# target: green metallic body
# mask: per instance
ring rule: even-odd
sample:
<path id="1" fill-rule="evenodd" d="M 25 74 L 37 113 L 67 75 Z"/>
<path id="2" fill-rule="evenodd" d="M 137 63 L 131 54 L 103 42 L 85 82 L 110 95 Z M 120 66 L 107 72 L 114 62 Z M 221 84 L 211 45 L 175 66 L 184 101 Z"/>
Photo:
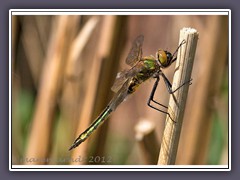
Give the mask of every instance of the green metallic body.
<path id="1" fill-rule="evenodd" d="M 134 76 L 126 81 L 122 87 L 115 95 L 109 104 L 104 110 L 88 128 L 82 133 L 79 136 L 75 141 L 69 150 L 70 150 L 76 147 L 87 139 L 94 131 L 101 124 L 108 118 L 112 111 L 114 111 L 121 102 L 130 94 L 132 94 L 141 83 L 153 76 L 154 72 L 155 74 L 157 69 L 158 70 L 160 69 L 156 63 L 156 60 L 144 59 L 140 61 L 133 68 L 134 70 L 137 69 L 138 73 Z"/>
<path id="2" fill-rule="evenodd" d="M 122 71 L 118 73 L 113 86 L 111 87 L 112 91 L 116 93 L 113 98 L 108 105 L 104 110 L 88 128 L 82 133 L 78 137 L 71 146 L 69 150 L 70 150 L 76 147 L 86 140 L 94 131 L 98 127 L 106 120 L 109 116 L 119 105 L 121 103 L 125 100 L 127 96 L 135 92 L 136 88 L 145 81 L 150 78 L 158 78 L 159 81 L 159 75 L 163 75 L 161 68 L 165 68 L 171 65 L 176 59 L 176 58 L 173 59 L 174 55 L 166 51 L 160 50 L 156 53 L 156 57 L 151 56 L 147 56 L 142 59 L 142 50 L 143 36 L 141 35 L 134 40 L 132 47 L 126 59 L 126 63 L 131 67 L 131 69 Z M 172 87 L 164 75 L 163 77 L 165 81 L 167 81 L 168 88 Z M 156 88 L 154 87 L 154 93 Z M 152 107 L 157 110 L 159 109 Z M 178 51 L 176 50 L 174 54 Z"/>

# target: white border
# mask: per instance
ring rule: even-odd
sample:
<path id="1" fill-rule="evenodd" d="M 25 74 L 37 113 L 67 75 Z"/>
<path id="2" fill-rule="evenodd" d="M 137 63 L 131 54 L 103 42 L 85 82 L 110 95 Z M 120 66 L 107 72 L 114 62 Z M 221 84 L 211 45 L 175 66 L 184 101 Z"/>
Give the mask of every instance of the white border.
<path id="1" fill-rule="evenodd" d="M 9 92 L 10 90 L 9 99 L 9 170 L 12 171 L 73 171 L 230 171 L 231 169 L 231 10 L 229 9 L 164 9 L 45 9 L 10 9 L 9 12 L 9 83 Z M 229 160 L 228 158 L 229 165 L 200 165 L 202 166 L 194 165 L 171 165 L 166 166 L 150 165 L 98 165 L 12 165 L 11 144 L 11 119 L 12 121 L 11 112 L 11 104 L 12 100 L 11 97 L 12 91 L 11 80 L 12 68 L 11 64 L 12 60 L 11 51 L 11 29 L 12 21 L 11 19 L 12 15 L 63 15 L 61 14 L 68 15 L 229 15 L 229 122 L 228 136 L 229 148 Z"/>
<path id="2" fill-rule="evenodd" d="M 9 170 L 11 170 L 12 158 L 11 149 L 12 149 L 11 147 L 12 143 L 11 139 L 12 135 L 11 131 L 12 114 L 11 110 L 12 108 L 12 75 L 11 77 L 12 73 L 12 57 L 11 50 L 12 50 L 11 46 L 12 42 L 11 29 L 12 22 L 11 15 L 11 11 L 9 11 Z"/>
<path id="3" fill-rule="evenodd" d="M 214 171 L 230 171 L 230 169 L 227 169 L 229 165 L 176 165 L 166 165 L 168 166 L 160 165 L 13 165 L 13 168 L 25 168 L 23 169 L 14 169 L 14 171 L 38 171 L 36 170 L 45 171 L 63 171 L 63 169 L 69 171 Z M 49 168 L 47 169 L 40 169 L 42 168 Z M 68 169 L 68 168 L 72 168 L 73 169 Z M 186 169 L 189 168 L 191 169 Z"/>
<path id="4" fill-rule="evenodd" d="M 182 10 L 176 9 L 48 9 L 50 10 L 36 9 L 32 10 L 26 9 L 14 9 L 16 10 L 11 10 L 9 11 L 13 11 L 12 15 L 63 15 L 61 14 L 68 15 L 197 15 L 228 15 L 229 10 L 227 9 L 195 9 L 191 10 L 187 9 L 180 9 Z"/>
<path id="5" fill-rule="evenodd" d="M 229 156 L 228 162 L 229 160 L 229 168 L 231 171 L 231 126 L 232 128 L 231 122 L 232 118 L 231 120 L 231 61 L 232 63 L 231 58 L 231 36 L 232 38 L 231 33 L 231 10 L 229 10 L 229 20 L 228 18 L 229 26 L 229 38 L 228 36 L 229 40 L 229 47 L 228 51 L 229 55 L 228 64 L 229 62 L 228 73 L 228 81 L 229 89 L 228 94 L 229 92 L 228 99 L 228 108 L 229 106 L 228 112 L 229 114 L 228 119 L 229 117 L 228 122 L 228 126 L 229 124 L 228 131 L 228 144 L 229 142 L 228 146 Z"/>

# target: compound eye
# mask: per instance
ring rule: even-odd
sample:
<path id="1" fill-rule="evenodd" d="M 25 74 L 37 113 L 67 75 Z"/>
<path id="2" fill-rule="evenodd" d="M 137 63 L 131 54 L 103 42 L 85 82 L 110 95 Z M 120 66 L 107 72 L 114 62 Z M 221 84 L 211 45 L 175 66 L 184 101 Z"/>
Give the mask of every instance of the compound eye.
<path id="1" fill-rule="evenodd" d="M 162 50 L 159 50 L 158 53 L 158 59 L 161 65 L 163 66 L 167 65 L 168 59 L 166 52 Z"/>
<path id="2" fill-rule="evenodd" d="M 166 52 L 167 58 L 168 63 L 170 60 L 171 62 L 172 56 L 172 54 L 168 52 Z"/>

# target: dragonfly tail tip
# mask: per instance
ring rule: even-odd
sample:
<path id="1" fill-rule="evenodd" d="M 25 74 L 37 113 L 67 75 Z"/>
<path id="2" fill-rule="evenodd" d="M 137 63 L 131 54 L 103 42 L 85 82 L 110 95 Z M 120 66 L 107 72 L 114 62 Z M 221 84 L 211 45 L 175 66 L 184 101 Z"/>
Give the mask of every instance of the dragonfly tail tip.
<path id="1" fill-rule="evenodd" d="M 67 150 L 70 151 L 74 148 L 74 144 Z"/>
<path id="2" fill-rule="evenodd" d="M 76 139 L 74 143 L 73 143 L 69 149 L 69 151 L 75 148 L 81 144 L 84 140 L 82 140 L 78 138 L 79 139 Z"/>
<path id="3" fill-rule="evenodd" d="M 70 151 L 78 146 L 80 144 L 73 143 L 69 149 L 69 151 Z"/>

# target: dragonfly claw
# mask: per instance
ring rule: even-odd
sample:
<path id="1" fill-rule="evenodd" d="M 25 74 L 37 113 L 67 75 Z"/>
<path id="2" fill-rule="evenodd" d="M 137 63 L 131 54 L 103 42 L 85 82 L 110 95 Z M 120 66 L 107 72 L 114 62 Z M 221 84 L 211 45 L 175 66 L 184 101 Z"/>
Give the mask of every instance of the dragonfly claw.
<path id="1" fill-rule="evenodd" d="M 189 81 L 189 85 L 193 84 L 192 83 L 192 79 L 193 81 L 192 77 Z"/>

